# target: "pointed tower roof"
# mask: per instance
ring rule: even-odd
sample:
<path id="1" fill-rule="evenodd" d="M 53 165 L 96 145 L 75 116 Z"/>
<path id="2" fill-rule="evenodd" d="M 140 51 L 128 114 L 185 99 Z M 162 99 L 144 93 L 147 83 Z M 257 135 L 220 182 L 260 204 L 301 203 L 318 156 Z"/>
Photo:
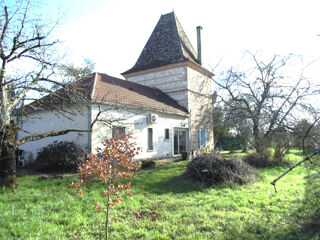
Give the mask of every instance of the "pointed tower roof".
<path id="1" fill-rule="evenodd" d="M 173 11 L 172 12 L 161 16 L 148 41 L 142 51 L 135 65 L 130 69 L 122 74 L 126 74 L 152 68 L 174 63 L 186 61 L 188 60 L 198 64 L 197 55 L 192 46 L 188 38 Z"/>

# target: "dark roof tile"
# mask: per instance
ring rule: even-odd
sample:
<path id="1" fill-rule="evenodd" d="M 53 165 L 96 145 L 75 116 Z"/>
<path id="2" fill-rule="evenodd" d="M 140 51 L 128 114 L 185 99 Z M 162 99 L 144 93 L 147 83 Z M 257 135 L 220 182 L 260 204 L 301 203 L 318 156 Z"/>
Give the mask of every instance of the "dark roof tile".
<path id="1" fill-rule="evenodd" d="M 181 62 L 189 60 L 195 63 L 198 63 L 197 56 L 188 38 L 173 11 L 172 12 L 161 16 L 148 41 L 142 51 L 135 65 L 130 69 L 122 74 L 126 74 L 152 68 L 174 63 Z"/>

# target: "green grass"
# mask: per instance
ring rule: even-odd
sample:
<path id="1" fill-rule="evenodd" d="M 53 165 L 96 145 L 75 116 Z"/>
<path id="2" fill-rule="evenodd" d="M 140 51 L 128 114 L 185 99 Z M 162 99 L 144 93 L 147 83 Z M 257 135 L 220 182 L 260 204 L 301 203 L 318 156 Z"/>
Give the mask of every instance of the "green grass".
<path id="1" fill-rule="evenodd" d="M 320 204 L 319 178 L 307 177 L 308 173 L 301 167 L 294 170 L 277 184 L 277 194 L 269 183 L 283 171 L 285 167 L 278 167 L 259 169 L 260 176 L 258 181 L 253 184 L 241 186 L 226 184 L 210 187 L 186 178 L 185 173 L 187 161 L 168 164 L 155 169 L 142 170 L 137 173 L 133 181 L 133 198 L 127 197 L 124 202 L 112 208 L 111 217 L 118 219 L 112 222 L 110 239 L 320 239 L 317 225 L 313 224 L 319 220 Z M 85 188 L 85 195 L 80 196 L 75 189 L 66 188 L 73 178 L 39 181 L 37 176 L 27 176 L 19 178 L 19 188 L 14 191 L 5 188 L 0 189 L 0 239 L 95 239 L 104 238 L 104 225 L 105 217 L 102 212 L 98 213 L 93 209 L 96 201 L 102 202 L 101 192 L 103 188 L 101 184 L 95 183 Z M 287 157 L 294 162 L 302 158 L 298 151 L 294 151 Z"/>

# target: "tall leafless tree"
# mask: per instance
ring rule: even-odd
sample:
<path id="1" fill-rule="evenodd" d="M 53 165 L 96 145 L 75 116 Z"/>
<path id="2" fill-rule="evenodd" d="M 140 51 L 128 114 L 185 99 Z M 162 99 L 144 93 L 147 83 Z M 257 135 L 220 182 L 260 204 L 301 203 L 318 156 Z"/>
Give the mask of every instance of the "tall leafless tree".
<path id="1" fill-rule="evenodd" d="M 220 97 L 226 106 L 231 116 L 235 114 L 241 115 L 243 120 L 250 123 L 253 140 L 253 146 L 258 153 L 263 153 L 270 147 L 272 136 L 280 130 L 287 129 L 290 123 L 293 123 L 298 116 L 297 112 L 307 108 L 308 104 L 305 100 L 316 93 L 308 80 L 304 76 L 305 67 L 302 67 L 298 75 L 290 78 L 285 78 L 286 68 L 292 67 L 289 62 L 293 56 L 281 57 L 275 54 L 269 62 L 264 62 L 258 59 L 257 55 L 248 52 L 250 62 L 246 62 L 246 65 L 254 64 L 252 68 L 245 72 L 237 71 L 232 68 L 225 73 L 222 78 L 214 80 L 221 89 Z"/>
<path id="2" fill-rule="evenodd" d="M 59 41 L 51 38 L 53 31 L 57 25 L 56 21 L 53 23 L 33 17 L 33 7 L 37 7 L 29 0 L 18 0 L 10 2 L 0 1 L 1 10 L 0 15 L 0 59 L 1 63 L 0 74 L 0 176 L 7 182 L 14 181 L 16 174 L 16 167 L 14 154 L 16 147 L 28 141 L 32 141 L 51 136 L 55 136 L 67 133 L 73 131 L 89 131 L 78 129 L 66 129 L 62 131 L 52 131 L 36 135 L 31 135 L 18 140 L 15 138 L 19 129 L 16 123 L 16 119 L 17 115 L 22 116 L 32 111 L 44 109 L 54 106 L 56 110 L 62 113 L 63 103 L 82 102 L 86 101 L 86 96 L 81 94 L 86 88 L 85 84 L 80 85 L 74 84 L 65 84 L 59 80 L 56 74 L 59 60 L 57 46 Z M 33 101 L 35 101 L 26 108 L 22 104 Z M 38 101 L 42 96 L 45 101 Z M 69 99 L 72 96 L 78 99 Z"/>

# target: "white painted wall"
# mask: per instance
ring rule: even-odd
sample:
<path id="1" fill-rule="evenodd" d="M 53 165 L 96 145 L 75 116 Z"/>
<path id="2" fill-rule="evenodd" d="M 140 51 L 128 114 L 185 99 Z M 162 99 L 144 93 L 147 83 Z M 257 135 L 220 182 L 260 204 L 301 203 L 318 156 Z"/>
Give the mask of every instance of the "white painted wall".
<path id="1" fill-rule="evenodd" d="M 113 126 L 122 126 L 126 127 L 126 133 L 132 133 L 133 137 L 133 141 L 137 142 L 137 147 L 141 147 L 143 150 L 135 159 L 158 159 L 170 157 L 173 157 L 173 138 L 174 128 L 181 128 L 183 125 L 185 129 L 188 129 L 188 117 L 171 115 L 161 113 L 157 113 L 158 119 L 156 123 L 148 125 L 147 120 L 147 115 L 151 113 L 141 110 L 137 111 L 131 110 L 120 110 L 116 109 L 107 111 L 100 117 L 107 119 L 113 119 L 114 121 Z M 101 143 L 105 137 L 110 138 L 112 134 L 111 127 L 98 122 L 94 127 L 92 135 L 92 152 L 97 152 L 96 148 L 102 146 Z M 148 151 L 148 128 L 153 128 L 153 145 L 154 149 L 152 151 Z M 98 106 L 92 106 L 92 118 L 94 119 L 96 115 L 99 111 Z M 165 128 L 169 128 L 170 137 L 169 141 L 165 139 Z"/>
<path id="2" fill-rule="evenodd" d="M 173 157 L 173 140 L 174 128 L 184 128 L 188 131 L 188 117 L 154 112 L 158 117 L 157 122 L 148 126 L 147 119 L 147 115 L 151 113 L 140 109 L 136 110 L 132 109 L 128 110 L 120 109 L 112 109 L 107 105 L 99 106 L 94 103 L 91 107 L 91 122 L 94 120 L 99 111 L 103 111 L 99 118 L 102 119 L 113 121 L 112 125 L 117 126 L 122 126 L 126 127 L 126 133 L 132 133 L 133 139 L 143 151 L 136 157 L 137 160 L 146 159 L 157 159 Z M 34 134 L 42 133 L 53 130 L 57 131 L 71 128 L 88 130 L 88 110 L 87 105 L 73 111 L 76 114 L 67 114 L 68 118 L 50 111 L 44 111 L 35 113 L 28 117 L 24 117 L 22 127 L 25 130 Z M 32 153 L 34 159 L 38 151 L 42 148 L 56 141 L 67 141 L 74 142 L 83 147 L 88 148 L 90 143 L 92 153 L 97 153 L 96 147 L 102 147 L 102 142 L 105 137 L 110 138 L 112 134 L 112 130 L 111 125 L 106 125 L 96 121 L 92 132 L 88 137 L 88 133 L 80 133 L 74 132 L 59 136 L 46 138 L 36 141 L 26 143 L 18 147 L 22 150 Z M 153 145 L 154 149 L 148 152 L 148 128 L 153 128 Z M 165 128 L 169 128 L 170 137 L 169 141 L 165 139 Z M 19 138 L 29 135 L 24 132 L 20 131 L 18 136 Z"/>
<path id="3" fill-rule="evenodd" d="M 51 111 L 43 111 L 34 113 L 27 117 L 22 117 L 22 124 L 20 125 L 22 129 L 35 135 L 55 130 L 56 131 L 68 129 L 75 129 L 88 130 L 88 110 L 87 106 L 82 106 L 67 110 L 71 113 L 64 113 L 67 117 L 64 116 L 58 113 L 55 113 Z M 28 142 L 20 146 L 19 149 L 32 153 L 33 159 L 35 159 L 38 151 L 42 148 L 56 141 L 67 141 L 74 142 L 83 147 L 88 148 L 88 133 L 69 132 L 68 134 L 59 136 L 43 138 L 43 139 L 36 141 Z M 19 138 L 30 135 L 25 132 L 19 130 L 18 137 Z"/>

